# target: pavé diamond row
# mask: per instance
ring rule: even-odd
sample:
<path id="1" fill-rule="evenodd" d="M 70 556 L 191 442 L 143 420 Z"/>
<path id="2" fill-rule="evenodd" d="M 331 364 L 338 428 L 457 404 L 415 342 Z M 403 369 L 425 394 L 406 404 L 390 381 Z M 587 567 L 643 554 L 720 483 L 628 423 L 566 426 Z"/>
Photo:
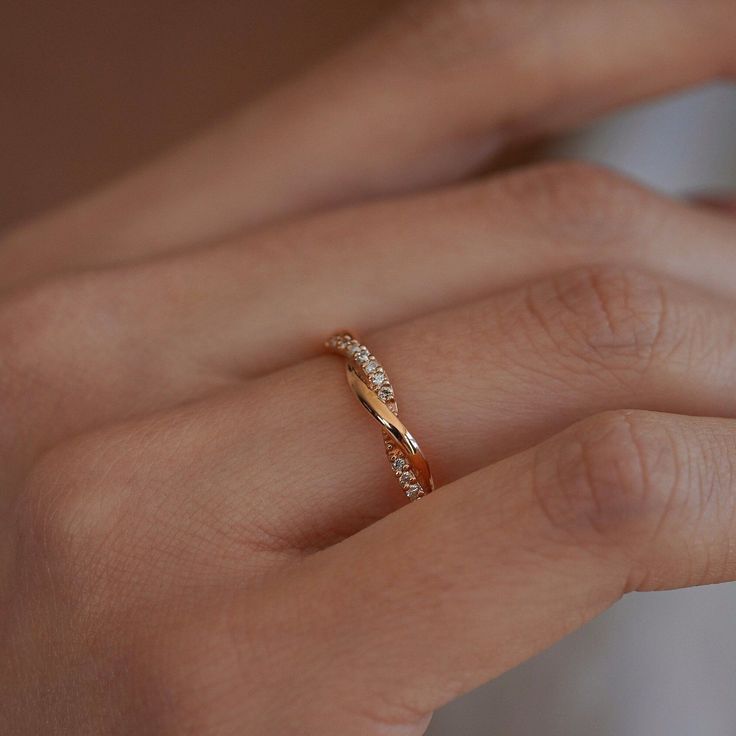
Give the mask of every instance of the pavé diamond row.
<path id="1" fill-rule="evenodd" d="M 421 498 L 433 490 L 433 481 L 427 462 L 415 440 L 398 418 L 398 407 L 393 387 L 384 368 L 368 348 L 349 334 L 338 334 L 327 340 L 326 346 L 329 350 L 345 358 L 349 382 L 361 403 L 381 425 L 386 452 L 392 469 L 406 496 L 413 501 Z"/>

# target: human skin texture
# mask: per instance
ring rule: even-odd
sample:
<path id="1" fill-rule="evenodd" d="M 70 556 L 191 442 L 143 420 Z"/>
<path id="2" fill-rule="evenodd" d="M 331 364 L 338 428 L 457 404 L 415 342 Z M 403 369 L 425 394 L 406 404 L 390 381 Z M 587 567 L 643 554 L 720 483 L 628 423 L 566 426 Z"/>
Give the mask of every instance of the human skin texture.
<path id="1" fill-rule="evenodd" d="M 736 523 L 736 325 L 736 222 L 727 209 L 665 198 L 607 171 L 570 161 L 472 177 L 519 140 L 558 131 L 623 103 L 735 72 L 736 26 L 732 1 L 443 2 L 400 5 L 372 32 L 211 131 L 121 181 L 6 233 L 0 246 L 0 488 L 0 726 L 3 734 L 199 734 L 415 736 L 424 732 L 433 710 L 540 651 L 634 590 L 657 590 L 734 580 Z M 325 338 L 346 325 L 356 330 L 390 372 L 406 421 L 431 459 L 439 489 L 417 504 L 406 504 L 384 459 L 380 437 L 345 385 L 341 361 L 320 349 Z"/>

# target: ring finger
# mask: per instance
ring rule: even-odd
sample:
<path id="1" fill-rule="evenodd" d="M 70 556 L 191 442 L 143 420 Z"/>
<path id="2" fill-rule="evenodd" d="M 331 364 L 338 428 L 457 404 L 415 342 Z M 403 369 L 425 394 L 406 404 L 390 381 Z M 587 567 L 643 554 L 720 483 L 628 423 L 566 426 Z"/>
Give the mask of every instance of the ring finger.
<path id="1" fill-rule="evenodd" d="M 48 456 L 36 471 L 40 488 L 53 488 L 53 498 L 32 501 L 34 507 L 48 508 L 55 527 L 44 539 L 77 537 L 90 549 L 126 540 L 108 577 L 130 575 L 128 549 L 156 551 L 151 562 L 196 578 L 240 576 L 246 558 L 254 564 L 334 543 L 401 505 L 403 497 L 383 458 L 379 435 L 348 392 L 335 357 L 326 356 L 273 373 L 215 399 L 89 435 Z M 388 369 L 402 406 L 402 417 L 423 444 L 442 485 L 534 443 L 581 418 L 609 409 L 630 408 L 704 415 L 736 416 L 734 374 L 736 339 L 731 303 L 682 284 L 630 269 L 586 268 L 379 332 L 366 341 Z M 116 460 L 119 452 L 138 458 L 133 470 Z M 90 507 L 101 509 L 91 526 L 85 521 Z M 149 523 L 127 526 L 124 519 L 140 519 L 142 514 Z M 223 539 L 231 553 L 223 556 Z"/>

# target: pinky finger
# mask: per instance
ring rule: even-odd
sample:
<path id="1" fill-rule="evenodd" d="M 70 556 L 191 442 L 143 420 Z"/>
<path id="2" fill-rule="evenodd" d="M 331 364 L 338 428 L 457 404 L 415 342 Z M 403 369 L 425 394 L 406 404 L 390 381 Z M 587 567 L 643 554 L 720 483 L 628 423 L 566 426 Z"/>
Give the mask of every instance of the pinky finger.
<path id="1" fill-rule="evenodd" d="M 288 581 L 282 581 L 254 607 L 251 598 L 238 614 L 234 640 L 246 646 L 255 619 L 268 622 L 266 636 L 274 663 L 289 658 L 316 674 L 297 685 L 304 733 L 420 734 L 431 711 L 523 661 L 575 629 L 631 590 L 672 588 L 730 580 L 735 577 L 734 536 L 736 423 L 730 420 L 695 418 L 644 412 L 611 412 L 586 420 L 539 446 L 457 481 L 419 503 L 407 507 L 335 547 L 313 556 Z M 246 723 L 249 706 L 243 701 L 241 716 Z M 375 725 L 355 729 L 358 720 Z"/>

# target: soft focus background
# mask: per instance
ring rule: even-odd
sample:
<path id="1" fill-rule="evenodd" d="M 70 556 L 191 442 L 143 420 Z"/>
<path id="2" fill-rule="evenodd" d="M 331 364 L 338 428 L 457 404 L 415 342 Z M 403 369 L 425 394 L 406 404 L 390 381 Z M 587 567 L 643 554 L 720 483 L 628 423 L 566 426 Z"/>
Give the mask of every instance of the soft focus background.
<path id="1" fill-rule="evenodd" d="M 337 45 L 395 2 L 388 0 L 250 0 L 175 0 L 22 0 L 2 0 L 0 12 L 0 226 L 83 191 L 152 156 L 162 148 L 182 140 Z"/>
<path id="2" fill-rule="evenodd" d="M 277 0 L 258 2 L 167 0 L 71 0 L 65 3 L 30 0 L 0 6 L 0 170 L 0 228 L 98 185 L 197 131 L 329 50 L 368 23 L 393 3 L 387 0 L 322 0 L 318 3 Z M 736 736 L 736 585 L 725 585 L 689 591 L 633 595 L 576 634 L 531 661 L 437 713 L 429 734 L 436 736 Z M 660 189 L 675 193 L 736 189 L 736 88 L 716 85 L 618 114 L 553 145 L 546 155 L 576 156 L 609 164 Z"/>

